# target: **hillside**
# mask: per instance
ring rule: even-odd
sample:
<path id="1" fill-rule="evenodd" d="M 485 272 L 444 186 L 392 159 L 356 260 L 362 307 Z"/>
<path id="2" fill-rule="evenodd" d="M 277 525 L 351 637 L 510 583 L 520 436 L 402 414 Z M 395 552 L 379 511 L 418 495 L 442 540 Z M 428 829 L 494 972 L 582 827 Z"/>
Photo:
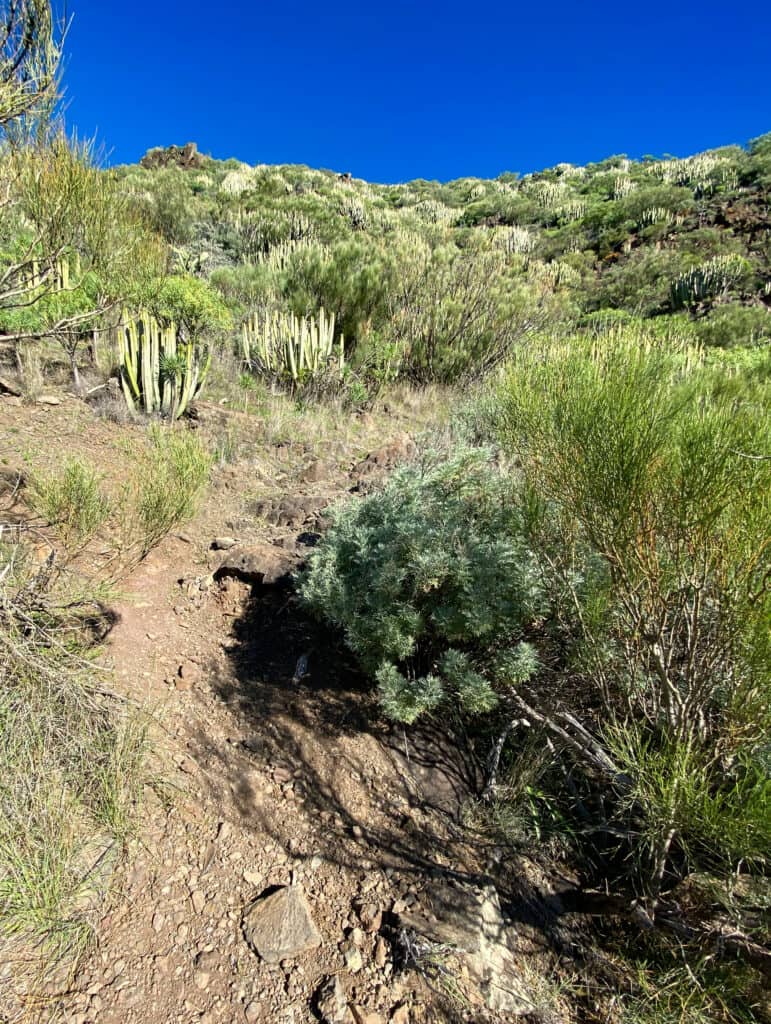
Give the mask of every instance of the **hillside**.
<path id="1" fill-rule="evenodd" d="M 0 73 L 0 1013 L 1 1024 L 315 1024 L 768 1024 L 770 963 L 771 735 L 771 135 L 689 157 L 566 164 L 521 177 L 378 185 L 329 171 L 212 160 L 191 144 L 150 150 L 139 165 L 106 169 L 52 117 L 59 55 L 47 2 L 10 5 Z"/>
<path id="2" fill-rule="evenodd" d="M 383 329 L 389 286 L 426 257 L 423 249 L 450 242 L 466 250 L 488 247 L 505 254 L 516 275 L 560 296 L 550 314 L 590 323 L 592 316 L 612 309 L 614 317 L 676 318 L 667 324 L 710 346 L 731 347 L 769 338 L 767 315 L 771 296 L 769 193 L 771 189 L 771 139 L 764 135 L 745 148 L 731 146 L 681 159 L 634 161 L 618 156 L 581 168 L 566 164 L 522 177 L 507 173 L 492 181 L 468 178 L 442 184 L 423 180 L 394 186 L 374 185 L 340 174 L 297 166 L 249 166 L 233 161 L 215 161 L 198 155 L 190 167 L 155 149 L 143 159 L 144 167 L 120 168 L 118 177 L 174 247 L 180 267 L 206 272 L 231 300 L 244 306 L 266 296 L 274 267 L 282 263 L 281 297 L 300 312 L 310 301 L 337 310 L 352 345 L 361 341 L 361 331 Z M 331 271 L 309 280 L 308 260 L 354 272 L 346 293 Z M 377 280 L 360 309 L 350 291 Z"/>

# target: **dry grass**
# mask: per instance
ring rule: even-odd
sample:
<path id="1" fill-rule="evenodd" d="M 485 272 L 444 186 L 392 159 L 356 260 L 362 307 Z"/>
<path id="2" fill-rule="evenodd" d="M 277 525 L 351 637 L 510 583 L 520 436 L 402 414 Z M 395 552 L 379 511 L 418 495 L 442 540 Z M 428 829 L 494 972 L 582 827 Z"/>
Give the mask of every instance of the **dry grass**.
<path id="1" fill-rule="evenodd" d="M 142 787 L 146 727 L 140 715 L 109 689 L 109 681 L 94 663 L 86 623 L 92 624 L 101 604 L 73 592 L 52 558 L 37 570 L 27 571 L 16 547 L 5 547 L 0 556 L 0 848 L 0 942 L 7 956 L 15 955 L 45 971 L 66 960 L 73 965 L 90 940 L 113 865 L 134 825 Z"/>

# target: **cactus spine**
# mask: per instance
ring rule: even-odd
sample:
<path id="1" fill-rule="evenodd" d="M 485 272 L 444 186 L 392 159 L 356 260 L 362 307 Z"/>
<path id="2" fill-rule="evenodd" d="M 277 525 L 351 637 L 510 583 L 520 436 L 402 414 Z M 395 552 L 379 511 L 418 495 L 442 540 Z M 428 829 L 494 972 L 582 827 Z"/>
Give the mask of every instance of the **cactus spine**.
<path id="1" fill-rule="evenodd" d="M 129 408 L 135 410 L 140 404 L 148 414 L 159 413 L 175 420 L 183 415 L 192 400 L 201 391 L 210 363 L 210 355 L 193 344 L 182 340 L 175 325 L 163 326 L 149 314 L 145 313 L 135 318 L 124 313 L 124 324 L 118 331 L 122 387 Z"/>
<path id="2" fill-rule="evenodd" d="M 278 377 L 287 377 L 297 384 L 308 378 L 312 378 L 335 363 L 340 373 L 344 366 L 344 339 L 341 335 L 336 345 L 334 339 L 335 317 L 321 308 L 316 317 L 299 317 L 281 312 L 252 315 L 242 326 L 242 352 L 245 362 L 262 373 Z"/>

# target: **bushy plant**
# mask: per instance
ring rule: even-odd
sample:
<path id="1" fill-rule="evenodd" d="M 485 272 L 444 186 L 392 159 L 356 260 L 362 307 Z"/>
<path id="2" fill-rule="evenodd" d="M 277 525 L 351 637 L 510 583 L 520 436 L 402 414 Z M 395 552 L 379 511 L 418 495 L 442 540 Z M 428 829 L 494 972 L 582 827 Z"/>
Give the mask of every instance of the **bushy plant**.
<path id="1" fill-rule="evenodd" d="M 564 609 L 563 637 L 596 719 L 576 720 L 574 699 L 564 698 L 564 710 L 531 707 L 534 718 L 560 733 L 566 750 L 592 771 L 600 771 L 643 819 L 651 837 L 650 855 L 640 877 L 655 894 L 671 864 L 671 849 L 730 854 L 733 863 L 757 855 L 769 830 L 758 816 L 768 791 L 752 782 L 762 764 L 771 693 L 768 628 L 771 604 L 766 584 L 771 485 L 767 392 L 747 397 L 715 388 L 715 369 L 704 368 L 699 352 L 632 327 L 519 352 L 500 397 L 502 438 L 521 461 L 525 484 L 538 507 L 547 512 L 539 552 L 549 573 L 573 604 Z M 738 826 L 739 804 L 757 811 L 753 824 Z M 733 820 L 735 841 L 720 841 L 718 821 L 722 816 L 726 837 Z"/>
<path id="2" fill-rule="evenodd" d="M 124 544 L 127 549 L 137 548 L 139 557 L 143 557 L 174 527 L 184 522 L 194 514 L 208 479 L 211 463 L 211 457 L 194 434 L 169 428 L 152 427 L 148 445 L 136 454 L 123 505 L 125 539 Z"/>
<path id="3" fill-rule="evenodd" d="M 23 976 L 22 962 L 33 948 L 39 954 L 44 968 L 61 957 L 77 957 L 92 937 L 121 847 L 133 828 L 144 780 L 145 725 L 133 709 L 106 688 L 104 674 L 88 664 L 91 651 L 85 620 L 93 627 L 100 612 L 99 595 L 78 592 L 52 561 L 37 568 L 20 546 L 0 548 L 0 921 L 0 943 L 6 953 L 9 940 L 25 950 L 25 957 L 16 957 L 20 984 Z"/>
<path id="4" fill-rule="evenodd" d="M 32 507 L 52 525 L 56 526 L 66 547 L 73 548 L 81 546 L 94 536 L 107 519 L 111 511 L 111 501 L 102 489 L 100 477 L 92 468 L 77 460 L 67 462 L 59 473 L 45 475 L 39 474 L 33 477 L 27 496 Z"/>
<path id="5" fill-rule="evenodd" d="M 695 323 L 696 336 L 704 344 L 711 347 L 729 348 L 739 346 L 750 346 L 771 340 L 771 314 L 765 306 L 746 306 L 736 302 L 715 306 L 708 315 Z"/>
<path id="6" fill-rule="evenodd" d="M 337 507 L 329 533 L 313 552 L 300 588 L 304 602 L 319 616 L 341 628 L 347 642 L 377 685 L 386 715 L 408 723 L 446 701 L 478 715 L 496 706 L 496 683 L 517 671 L 529 678 L 536 666 L 530 647 L 524 642 L 528 625 L 544 611 L 544 599 L 534 558 L 523 539 L 520 519 L 507 479 L 497 468 L 488 450 L 461 447 L 452 453 L 426 452 L 419 460 L 396 471 L 378 494 Z"/>

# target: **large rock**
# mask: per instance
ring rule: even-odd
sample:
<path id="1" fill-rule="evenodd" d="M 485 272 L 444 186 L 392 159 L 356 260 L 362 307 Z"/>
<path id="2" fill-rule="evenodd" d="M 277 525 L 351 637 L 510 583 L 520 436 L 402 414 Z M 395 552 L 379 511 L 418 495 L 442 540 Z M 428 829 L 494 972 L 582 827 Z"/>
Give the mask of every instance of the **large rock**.
<path id="1" fill-rule="evenodd" d="M 285 887 L 258 901 L 246 914 L 243 921 L 243 929 L 246 940 L 255 952 L 268 963 L 276 964 L 285 959 L 291 959 L 321 945 L 321 937 L 312 918 L 310 908 L 301 887 L 296 885 Z"/>
<path id="2" fill-rule="evenodd" d="M 429 905 L 429 914 L 412 911 L 398 915 L 400 925 L 432 942 L 451 946 L 463 953 L 471 975 L 488 1008 L 495 1012 L 517 1016 L 533 1012 L 533 1004 L 518 984 L 516 964 L 507 936 L 508 926 L 502 914 L 496 889 L 491 886 L 479 889 L 468 886 L 434 883 L 424 893 Z"/>
<path id="3" fill-rule="evenodd" d="M 292 573 L 299 565 L 300 559 L 294 554 L 270 544 L 256 544 L 252 545 L 238 545 L 227 551 L 214 572 L 214 579 L 220 579 L 227 576 L 235 576 L 250 583 L 272 586 L 288 581 Z"/>

